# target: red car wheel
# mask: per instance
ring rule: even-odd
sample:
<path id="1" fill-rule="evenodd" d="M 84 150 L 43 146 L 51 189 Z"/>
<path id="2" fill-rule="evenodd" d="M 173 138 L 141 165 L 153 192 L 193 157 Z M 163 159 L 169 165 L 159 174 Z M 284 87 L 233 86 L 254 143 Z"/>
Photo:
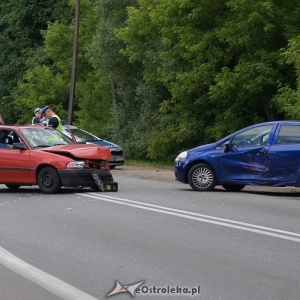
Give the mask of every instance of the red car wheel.
<path id="1" fill-rule="evenodd" d="M 42 193 L 49 194 L 57 193 L 60 189 L 62 184 L 61 179 L 56 169 L 55 169 L 51 167 L 45 167 L 39 172 L 38 177 L 38 184 L 40 189 Z"/>

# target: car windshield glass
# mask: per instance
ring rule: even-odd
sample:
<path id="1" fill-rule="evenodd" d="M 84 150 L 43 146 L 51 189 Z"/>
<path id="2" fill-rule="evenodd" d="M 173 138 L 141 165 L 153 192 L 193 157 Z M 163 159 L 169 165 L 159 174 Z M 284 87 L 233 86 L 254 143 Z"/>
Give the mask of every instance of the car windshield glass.
<path id="1" fill-rule="evenodd" d="M 32 148 L 39 148 L 55 146 L 60 145 L 74 144 L 74 142 L 68 137 L 55 129 L 49 128 L 40 127 L 36 126 L 37 127 L 29 128 L 25 128 L 20 130 L 20 131 L 24 137 L 28 142 Z"/>
<path id="2" fill-rule="evenodd" d="M 69 130 L 71 130 L 76 139 L 82 139 L 86 141 L 91 141 L 100 140 L 100 139 L 96 137 L 89 133 L 77 128 L 72 128 Z"/>

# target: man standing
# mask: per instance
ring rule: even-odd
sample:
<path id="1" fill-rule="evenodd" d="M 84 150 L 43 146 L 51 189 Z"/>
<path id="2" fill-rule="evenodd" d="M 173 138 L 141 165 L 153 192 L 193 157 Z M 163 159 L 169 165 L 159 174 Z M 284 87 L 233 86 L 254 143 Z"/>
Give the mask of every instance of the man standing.
<path id="1" fill-rule="evenodd" d="M 56 115 L 50 107 L 51 106 L 46 106 L 41 110 L 42 116 L 44 116 L 49 120 L 48 122 L 48 126 L 52 127 L 56 129 L 61 132 L 62 132 L 62 122 L 58 115 Z"/>
<path id="2" fill-rule="evenodd" d="M 32 125 L 42 125 L 42 120 L 43 122 L 44 118 L 41 118 L 41 110 L 40 108 L 36 108 L 35 110 L 34 108 L 34 116 L 32 120 Z"/>

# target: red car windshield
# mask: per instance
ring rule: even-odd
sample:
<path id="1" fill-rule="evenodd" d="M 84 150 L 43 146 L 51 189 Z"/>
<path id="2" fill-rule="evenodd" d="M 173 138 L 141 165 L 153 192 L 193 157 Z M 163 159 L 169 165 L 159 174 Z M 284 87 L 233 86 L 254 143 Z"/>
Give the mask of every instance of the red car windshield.
<path id="1" fill-rule="evenodd" d="M 36 148 L 49 147 L 53 146 L 60 145 L 74 144 L 74 142 L 68 137 L 55 129 L 37 126 L 36 127 L 20 129 L 20 132 L 23 136 L 28 142 L 32 148 Z"/>

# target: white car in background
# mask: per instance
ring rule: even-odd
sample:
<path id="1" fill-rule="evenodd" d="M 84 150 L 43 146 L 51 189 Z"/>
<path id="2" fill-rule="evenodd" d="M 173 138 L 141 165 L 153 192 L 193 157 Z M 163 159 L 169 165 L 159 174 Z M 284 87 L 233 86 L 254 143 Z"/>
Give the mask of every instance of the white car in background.
<path id="1" fill-rule="evenodd" d="M 110 160 L 109 159 L 110 168 L 113 169 L 117 166 L 125 165 L 124 164 L 124 152 L 122 148 L 116 144 L 113 143 L 100 138 L 84 130 L 72 125 L 63 125 L 63 133 L 69 137 L 72 138 L 72 134 L 73 135 L 78 143 L 85 143 L 83 142 L 95 144 L 109 148 L 112 156 Z"/>

